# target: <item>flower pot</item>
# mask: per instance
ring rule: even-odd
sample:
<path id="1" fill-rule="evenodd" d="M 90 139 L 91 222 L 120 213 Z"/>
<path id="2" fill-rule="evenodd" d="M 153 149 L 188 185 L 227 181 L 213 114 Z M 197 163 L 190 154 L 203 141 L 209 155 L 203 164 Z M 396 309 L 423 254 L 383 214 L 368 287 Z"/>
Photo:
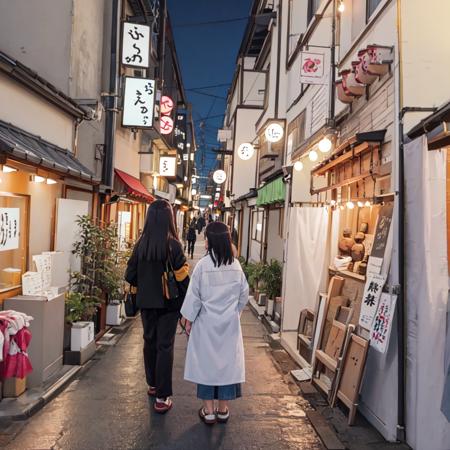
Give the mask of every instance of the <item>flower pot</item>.
<path id="1" fill-rule="evenodd" d="M 265 306 L 267 301 L 267 295 L 265 293 L 261 292 L 260 291 L 258 298 L 257 297 L 257 302 L 259 306 Z"/>
<path id="2" fill-rule="evenodd" d="M 120 325 L 122 322 L 122 304 L 120 303 L 116 303 L 112 304 L 108 304 L 107 306 L 106 317 L 106 324 L 109 325 Z"/>
<path id="3" fill-rule="evenodd" d="M 270 299 L 267 299 L 265 311 L 267 316 L 271 317 L 272 318 L 274 310 L 274 300 Z"/>
<path id="4" fill-rule="evenodd" d="M 72 324 L 71 335 L 71 351 L 79 351 L 88 346 L 94 339 L 94 322 L 83 322 L 79 321 Z"/>

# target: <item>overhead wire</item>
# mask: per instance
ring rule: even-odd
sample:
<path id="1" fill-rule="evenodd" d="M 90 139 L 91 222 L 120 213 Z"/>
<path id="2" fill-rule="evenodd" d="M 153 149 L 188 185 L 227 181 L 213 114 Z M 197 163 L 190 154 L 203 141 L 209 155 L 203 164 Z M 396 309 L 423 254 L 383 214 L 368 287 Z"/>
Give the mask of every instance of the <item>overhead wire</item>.
<path id="1" fill-rule="evenodd" d="M 191 27 L 204 26 L 222 24 L 242 21 L 250 19 L 248 18 L 250 17 L 246 16 L 245 17 L 241 17 L 226 19 L 221 19 L 208 21 L 198 22 L 183 23 L 177 24 L 172 25 L 172 28 L 184 28 Z"/>

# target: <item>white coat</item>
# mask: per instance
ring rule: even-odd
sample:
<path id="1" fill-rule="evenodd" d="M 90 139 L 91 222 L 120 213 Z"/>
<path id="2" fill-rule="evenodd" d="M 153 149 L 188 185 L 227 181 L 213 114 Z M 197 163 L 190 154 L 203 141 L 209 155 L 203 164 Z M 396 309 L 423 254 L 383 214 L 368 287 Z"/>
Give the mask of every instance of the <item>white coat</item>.
<path id="1" fill-rule="evenodd" d="M 245 370 L 244 351 L 240 318 L 241 313 L 248 301 L 248 285 L 245 276 L 237 259 L 230 265 L 215 267 L 212 258 L 208 255 L 199 261 L 193 272 L 181 312 L 184 317 L 193 323 L 188 344 L 185 368 L 185 379 L 194 383 L 212 386 L 221 386 L 245 382 Z"/>

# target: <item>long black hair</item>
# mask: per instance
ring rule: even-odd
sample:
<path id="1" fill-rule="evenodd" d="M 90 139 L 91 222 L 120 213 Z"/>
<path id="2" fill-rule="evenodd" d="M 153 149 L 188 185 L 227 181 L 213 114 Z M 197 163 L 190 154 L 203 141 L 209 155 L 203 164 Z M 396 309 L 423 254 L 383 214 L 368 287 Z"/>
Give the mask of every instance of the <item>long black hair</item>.
<path id="1" fill-rule="evenodd" d="M 229 229 L 223 222 L 212 222 L 207 225 L 205 233 L 208 245 L 208 252 L 215 266 L 219 268 L 222 264 L 225 265 L 232 264 L 234 260 L 232 244 Z"/>
<path id="2" fill-rule="evenodd" d="M 166 261 L 169 244 L 170 239 L 178 240 L 178 237 L 174 220 L 174 216 L 172 207 L 168 201 L 164 200 L 156 200 L 150 206 L 148 210 L 142 235 L 137 244 L 138 257 L 140 260 L 157 261 Z"/>

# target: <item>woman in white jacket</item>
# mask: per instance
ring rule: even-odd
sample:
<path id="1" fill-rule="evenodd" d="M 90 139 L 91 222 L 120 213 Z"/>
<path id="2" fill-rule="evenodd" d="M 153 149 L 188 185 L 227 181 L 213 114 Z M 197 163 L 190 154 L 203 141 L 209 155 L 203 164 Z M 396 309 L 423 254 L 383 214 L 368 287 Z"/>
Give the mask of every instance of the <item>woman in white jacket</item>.
<path id="1" fill-rule="evenodd" d="M 229 228 L 221 222 L 211 222 L 206 229 L 206 242 L 208 253 L 195 267 L 181 312 L 186 320 L 186 330 L 189 336 L 185 370 L 185 379 L 197 384 L 197 397 L 203 400 L 203 406 L 199 412 L 200 418 L 206 423 L 227 422 L 229 415 L 228 401 L 241 396 L 241 385 L 245 380 L 244 350 L 240 320 L 241 313 L 248 301 L 248 284 L 239 262 L 234 258 Z M 216 410 L 214 400 L 219 401 Z"/>

